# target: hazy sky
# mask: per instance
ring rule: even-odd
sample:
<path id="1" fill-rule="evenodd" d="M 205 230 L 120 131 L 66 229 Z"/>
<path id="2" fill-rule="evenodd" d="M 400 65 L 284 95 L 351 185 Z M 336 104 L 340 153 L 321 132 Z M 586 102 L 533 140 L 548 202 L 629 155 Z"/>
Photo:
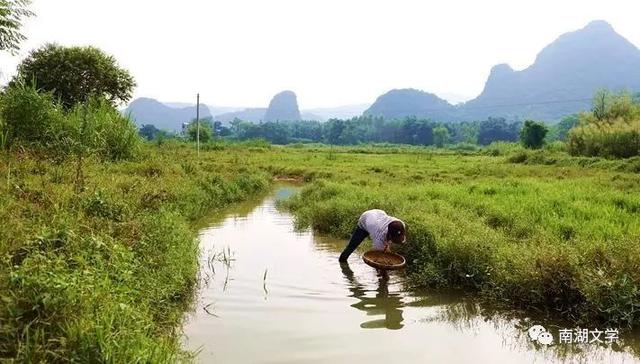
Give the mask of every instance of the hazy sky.
<path id="1" fill-rule="evenodd" d="M 24 29 L 28 38 L 19 57 L 0 55 L 3 83 L 13 74 L 16 64 L 33 48 L 48 42 L 57 42 L 64 45 L 95 45 L 112 54 L 135 76 L 138 86 L 134 95 L 153 97 L 165 101 L 191 101 L 199 91 L 205 103 L 229 106 L 266 106 L 273 94 L 285 89 L 295 90 L 302 108 L 373 102 L 377 96 L 393 88 L 414 87 L 446 96 L 450 94 L 473 97 L 480 93 L 491 67 L 498 63 L 507 63 L 516 69 L 525 68 L 533 62 L 538 51 L 562 33 L 582 28 L 591 20 L 603 19 L 611 23 L 616 30 L 636 45 L 640 46 L 640 3 L 636 0 L 551 0 L 520 1 L 476 0 L 411 1 L 407 0 L 230 0 L 226 1 L 100 0 L 35 0 L 32 8 L 38 14 Z"/>

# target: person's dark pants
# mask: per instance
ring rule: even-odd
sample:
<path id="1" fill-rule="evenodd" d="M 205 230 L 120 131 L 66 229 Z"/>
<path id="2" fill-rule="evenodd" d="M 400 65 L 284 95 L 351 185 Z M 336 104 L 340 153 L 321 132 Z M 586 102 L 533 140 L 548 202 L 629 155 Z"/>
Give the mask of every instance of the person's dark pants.
<path id="1" fill-rule="evenodd" d="M 343 251 L 340 256 L 339 261 L 343 262 L 347 261 L 348 258 L 364 240 L 369 234 L 366 230 L 359 228 L 361 227 L 357 227 L 352 234 L 351 238 L 349 242 Z"/>

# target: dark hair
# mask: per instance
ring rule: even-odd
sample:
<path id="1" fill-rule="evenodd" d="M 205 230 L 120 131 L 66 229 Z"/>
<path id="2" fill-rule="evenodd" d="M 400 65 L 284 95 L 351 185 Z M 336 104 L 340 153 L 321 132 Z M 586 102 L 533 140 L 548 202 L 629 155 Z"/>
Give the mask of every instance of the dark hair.
<path id="1" fill-rule="evenodd" d="M 392 222 L 388 225 L 388 229 L 387 238 L 397 244 L 403 243 L 406 237 L 406 232 L 404 222 L 396 220 Z"/>

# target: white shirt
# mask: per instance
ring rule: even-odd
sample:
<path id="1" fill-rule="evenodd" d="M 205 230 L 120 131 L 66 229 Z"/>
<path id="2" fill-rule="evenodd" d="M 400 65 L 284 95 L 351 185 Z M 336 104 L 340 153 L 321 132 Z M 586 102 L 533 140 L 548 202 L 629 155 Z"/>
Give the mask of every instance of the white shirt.
<path id="1" fill-rule="evenodd" d="M 388 227 L 391 222 L 398 221 L 402 221 L 394 217 L 387 215 L 385 211 L 378 209 L 373 209 L 365 212 L 361 215 L 358 221 L 358 227 L 368 232 L 372 241 L 374 251 L 375 250 L 384 250 L 387 240 Z"/>

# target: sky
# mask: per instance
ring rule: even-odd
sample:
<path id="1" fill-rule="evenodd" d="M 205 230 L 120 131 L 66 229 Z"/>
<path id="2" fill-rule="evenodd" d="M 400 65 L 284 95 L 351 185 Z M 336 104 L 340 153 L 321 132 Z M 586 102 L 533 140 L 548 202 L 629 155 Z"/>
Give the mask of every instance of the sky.
<path id="1" fill-rule="evenodd" d="M 266 107 L 274 94 L 286 89 L 295 91 L 301 108 L 326 107 L 373 102 L 378 96 L 394 88 L 417 88 L 457 101 L 473 98 L 481 92 L 491 67 L 506 62 L 518 71 L 532 64 L 540 50 L 563 33 L 580 29 L 593 19 L 607 20 L 616 31 L 640 47 L 639 2 L 635 0 L 562 0 L 509 0 L 446 0 L 440 1 L 384 0 L 181 0 L 34 0 L 32 6 L 37 16 L 26 23 L 23 30 L 28 39 L 17 56 L 0 54 L 1 79 L 4 84 L 13 74 L 18 63 L 33 49 L 50 42 L 66 45 L 93 45 L 116 57 L 120 65 L 130 71 L 137 81 L 134 97 L 151 97 L 167 102 L 191 102 L 199 92 L 204 103 L 221 106 Z"/>

